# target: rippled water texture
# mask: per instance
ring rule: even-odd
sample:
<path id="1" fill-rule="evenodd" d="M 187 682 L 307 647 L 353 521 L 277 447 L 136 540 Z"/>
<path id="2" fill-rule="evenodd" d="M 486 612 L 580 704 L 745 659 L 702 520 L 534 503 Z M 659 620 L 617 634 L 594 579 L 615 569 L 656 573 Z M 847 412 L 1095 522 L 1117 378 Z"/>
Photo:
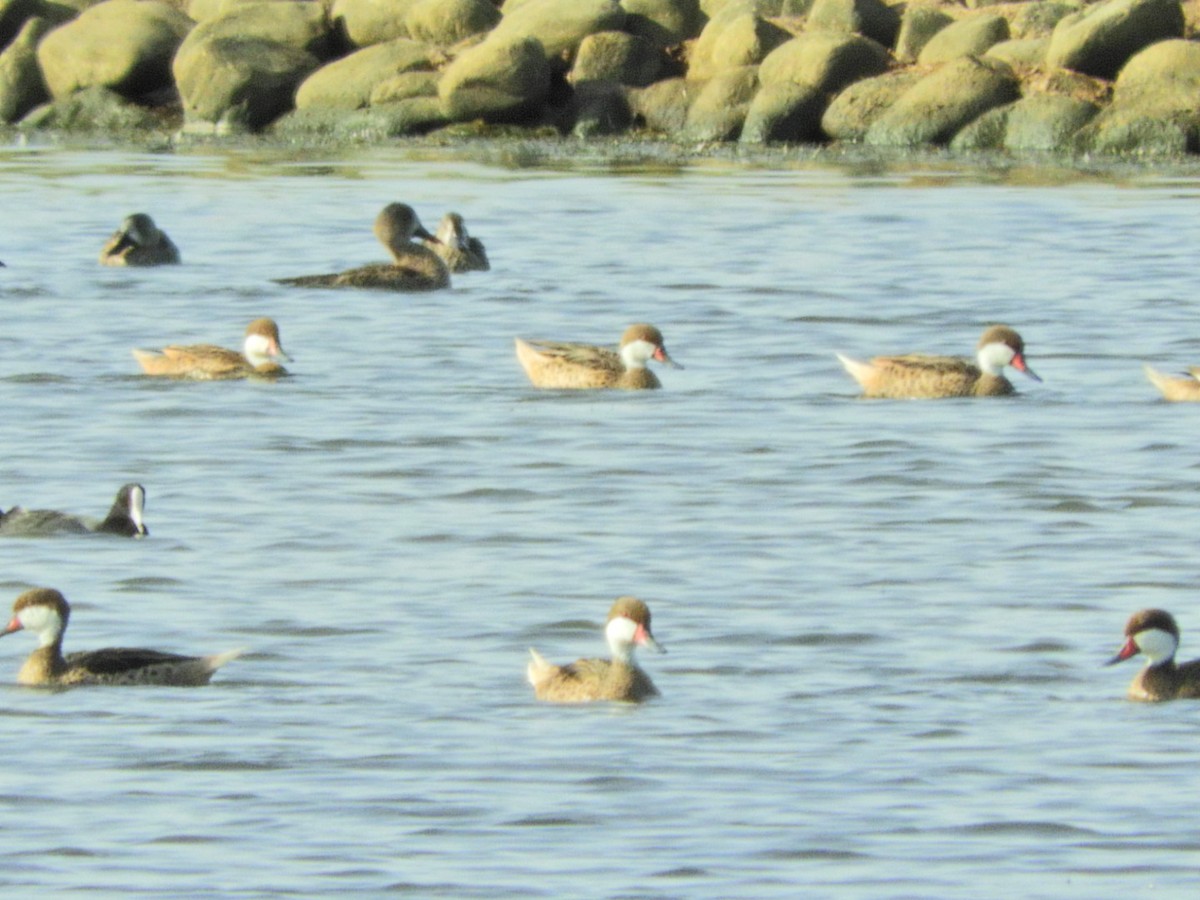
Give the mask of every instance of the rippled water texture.
<path id="1" fill-rule="evenodd" d="M 147 485 L 149 540 L 90 538 L 0 541 L 5 605 L 28 585 L 58 586 L 75 604 L 67 649 L 135 644 L 196 653 L 248 647 L 207 689 L 33 691 L 12 684 L 31 635 L 0 640 L 2 890 L 96 896 L 796 897 L 1183 896 L 1195 881 L 1195 704 L 1136 705 L 1122 699 L 1136 664 L 1101 669 L 1135 608 L 1162 605 L 1180 618 L 1185 656 L 1200 655 L 1194 539 L 1200 505 L 1196 407 L 1161 403 L 1139 368 L 1200 365 L 1196 293 L 1200 178 L 1186 172 L 1008 178 L 934 163 L 891 172 L 837 165 L 508 166 L 373 150 L 341 159 L 294 161 L 268 150 L 148 155 L 11 147 L 0 152 L 0 403 L 4 435 L 0 502 L 102 515 L 123 481 Z M 453 208 L 486 243 L 494 271 L 457 277 L 452 292 L 410 296 L 297 291 L 270 280 L 382 260 L 370 221 L 391 200 L 411 202 L 429 227 Z M 1016 325 L 1043 385 L 1016 375 L 1017 399 L 923 403 L 860 401 L 833 353 L 970 352 L 984 322 Z M 523 678 L 528 645 L 557 662 L 604 652 L 600 628 L 611 598 L 629 592 L 649 601 L 667 654 L 643 659 L 664 697 L 641 708 L 538 706 Z M 613 342 L 628 322 L 657 323 L 684 370 L 661 370 L 662 392 L 566 394 L 531 390 L 512 355 L 513 335 Z M 277 384 L 157 382 L 139 377 L 129 348 L 206 340 L 236 347 L 247 322 L 275 316 L 297 377 Z M 125 214 L 149 211 L 182 249 L 185 265 L 172 270 L 112 271 L 95 264 L 100 245 Z"/>

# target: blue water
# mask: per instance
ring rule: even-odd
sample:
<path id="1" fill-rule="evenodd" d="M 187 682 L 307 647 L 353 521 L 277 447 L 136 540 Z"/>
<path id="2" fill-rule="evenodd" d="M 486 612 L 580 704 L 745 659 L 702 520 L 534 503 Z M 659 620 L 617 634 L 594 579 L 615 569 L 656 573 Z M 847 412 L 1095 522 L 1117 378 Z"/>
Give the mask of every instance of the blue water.
<path id="1" fill-rule="evenodd" d="M 1179 617 L 1185 658 L 1200 654 L 1193 534 L 1200 510 L 1200 461 L 1192 406 L 1163 404 L 1140 370 L 1200 364 L 1195 294 L 1200 170 L 985 170 L 933 159 L 890 169 L 842 162 L 541 163 L 520 153 L 472 163 L 459 154 L 377 148 L 320 158 L 265 149 L 147 154 L 48 147 L 0 148 L 0 404 L 0 502 L 102 516 L 122 482 L 145 483 L 150 539 L 3 540 L 0 558 L 8 598 L 35 584 L 60 588 L 74 605 L 67 650 L 134 644 L 190 653 L 249 648 L 205 689 L 30 690 L 14 684 L 30 635 L 1 640 L 0 888 L 12 895 L 191 896 L 675 897 L 1184 896 L 1195 880 L 1195 704 L 1137 705 L 1122 699 L 1137 664 L 1103 669 L 1134 609 L 1162 605 Z M 456 277 L 451 292 L 408 296 L 292 290 L 270 280 L 383 260 L 370 221 L 391 200 L 410 202 L 430 228 L 452 208 L 487 245 L 493 271 Z M 1020 396 L 1009 401 L 861 402 L 833 353 L 969 352 L 988 321 L 1017 326 L 1042 385 L 1013 374 Z M 665 654 L 641 659 L 664 696 L 640 708 L 540 706 L 523 680 L 528 646 L 559 662 L 605 652 L 600 627 L 613 597 L 631 592 L 648 601 Z M 662 392 L 565 394 L 531 389 L 512 355 L 514 335 L 611 343 L 634 320 L 657 323 L 684 370 L 661 370 Z M 202 341 L 237 346 L 248 321 L 276 317 L 296 376 L 280 383 L 172 383 L 140 378 L 129 348 Z M 104 270 L 95 259 L 107 235 L 132 211 L 149 211 L 183 250 L 183 267 L 141 271 Z"/>

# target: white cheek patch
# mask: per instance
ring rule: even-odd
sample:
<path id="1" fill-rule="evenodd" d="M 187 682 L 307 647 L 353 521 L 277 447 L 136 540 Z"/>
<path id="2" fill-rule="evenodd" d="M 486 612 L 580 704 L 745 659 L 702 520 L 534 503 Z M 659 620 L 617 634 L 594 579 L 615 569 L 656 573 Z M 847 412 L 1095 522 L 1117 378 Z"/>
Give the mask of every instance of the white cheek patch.
<path id="1" fill-rule="evenodd" d="M 1158 629 L 1148 629 L 1135 635 L 1134 640 L 1141 652 L 1146 656 L 1149 665 L 1155 665 L 1170 659 L 1175 654 L 1177 647 L 1177 639 L 1169 633 Z"/>
<path id="2" fill-rule="evenodd" d="M 1005 366 L 1011 363 L 1015 355 L 1013 349 L 1006 344 L 999 342 L 993 342 L 986 345 L 979 350 L 977 358 L 981 368 L 985 372 L 992 375 L 999 375 Z"/>
<path id="3" fill-rule="evenodd" d="M 46 606 L 29 606 L 21 611 L 18 617 L 23 627 L 38 636 L 40 646 L 46 646 L 52 643 L 61 631 L 62 627 L 61 620 L 57 612 Z"/>
<path id="4" fill-rule="evenodd" d="M 627 368 L 644 368 L 646 361 L 652 357 L 656 348 L 652 343 L 644 340 L 635 340 L 625 345 L 621 351 L 621 356 Z"/>

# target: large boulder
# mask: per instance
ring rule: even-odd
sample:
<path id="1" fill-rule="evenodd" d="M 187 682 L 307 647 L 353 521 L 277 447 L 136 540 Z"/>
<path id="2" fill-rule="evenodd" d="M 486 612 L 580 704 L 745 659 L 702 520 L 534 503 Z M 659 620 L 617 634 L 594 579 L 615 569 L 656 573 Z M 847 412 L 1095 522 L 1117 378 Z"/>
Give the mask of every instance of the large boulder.
<path id="1" fill-rule="evenodd" d="M 738 68 L 759 63 L 774 49 L 792 37 L 791 33 L 772 23 L 745 6 L 734 4 L 712 17 L 703 29 L 689 54 L 688 78 L 703 81 L 724 70 Z"/>
<path id="2" fill-rule="evenodd" d="M 807 25 L 808 29 L 819 29 L 861 34 L 886 47 L 893 46 L 899 29 L 900 17 L 894 8 L 879 0 L 814 0 L 808 15 Z"/>
<path id="3" fill-rule="evenodd" d="M 873 146 L 906 147 L 948 143 L 961 128 L 990 109 L 1016 100 L 1021 92 L 1018 80 L 1009 67 L 998 61 L 983 61 L 968 57 L 944 64 L 922 79 L 904 94 L 885 112 L 872 122 L 864 138 L 866 143 Z"/>
<path id="4" fill-rule="evenodd" d="M 810 31 L 793 38 L 775 49 L 763 60 L 759 72 L 761 84 L 774 87 L 789 84 L 814 87 L 822 92 L 834 94 L 853 82 L 879 75 L 888 69 L 890 58 L 888 51 L 874 41 L 856 34 L 816 31 Z"/>
<path id="5" fill-rule="evenodd" d="M 822 117 L 821 125 L 823 133 L 832 141 L 859 142 L 863 140 L 872 123 L 881 116 L 924 77 L 924 73 L 915 69 L 904 69 L 856 82 L 838 94 L 828 106 Z"/>
<path id="6" fill-rule="evenodd" d="M 1015 152 L 1046 152 L 1071 150 L 1075 134 L 1096 115 L 1100 108 L 1085 100 L 1060 94 L 1034 93 L 1008 105 L 991 110 L 960 131 L 950 143 L 953 150 L 1003 149 Z"/>
<path id="7" fill-rule="evenodd" d="M 418 70 L 431 70 L 434 65 L 430 46 L 405 38 L 401 38 L 386 43 L 370 46 L 321 67 L 308 76 L 300 85 L 295 96 L 296 109 L 320 107 L 354 110 L 369 105 L 372 94 L 381 83 L 398 74 Z"/>
<path id="8" fill-rule="evenodd" d="M 980 56 L 993 46 L 1008 39 L 1010 35 L 1007 19 L 997 14 L 983 13 L 962 19 L 940 30 L 925 44 L 918 57 L 918 63 L 922 65 L 938 64 L 965 56 Z"/>
<path id="9" fill-rule="evenodd" d="M 444 71 L 437 87 L 445 116 L 452 121 L 464 121 L 479 118 L 489 122 L 505 122 L 527 116 L 547 97 L 550 87 L 551 69 L 542 46 L 535 38 L 504 39 L 493 32 L 487 39 L 458 56 Z"/>
<path id="10" fill-rule="evenodd" d="M 360 48 L 392 40 L 399 37 L 409 37 L 406 22 L 409 11 L 423 0 L 333 0 L 328 13 L 333 29 L 351 46 Z"/>
<path id="11" fill-rule="evenodd" d="M 748 107 L 738 141 L 748 144 L 772 142 L 814 142 L 822 139 L 821 119 L 827 103 L 827 95 L 813 85 L 785 84 L 762 86 Z"/>
<path id="12" fill-rule="evenodd" d="M 103 86 L 130 97 L 153 92 L 169 86 L 171 59 L 194 24 L 189 18 L 170 4 L 156 0 L 107 0 L 82 12 L 81 16 L 49 32 L 38 46 L 37 55 L 47 87 L 54 98 L 62 98 L 86 87 Z"/>
<path id="13" fill-rule="evenodd" d="M 644 38 L 623 32 L 599 32 L 586 37 L 581 43 L 568 79 L 575 84 L 590 82 L 611 82 L 633 86 L 647 86 L 655 80 L 661 68 L 662 62 L 658 51 L 654 44 Z"/>
<path id="14" fill-rule="evenodd" d="M 700 141 L 720 141 L 736 139 L 739 135 L 750 105 L 759 87 L 758 66 L 745 66 L 733 69 L 727 69 L 715 76 L 704 85 L 689 108 L 683 132 L 685 139 Z"/>
<path id="15" fill-rule="evenodd" d="M 450 123 L 442 114 L 437 96 L 423 96 L 349 112 L 324 108 L 294 110 L 277 119 L 268 129 L 276 137 L 311 139 L 330 139 L 338 142 L 359 141 L 376 142 L 391 138 L 424 133 Z"/>
<path id="16" fill-rule="evenodd" d="M 406 30 L 413 39 L 440 46 L 449 46 L 474 35 L 487 32 L 494 28 L 501 19 L 500 11 L 488 0 L 418 0 L 409 10 L 405 18 Z"/>
<path id="17" fill-rule="evenodd" d="M 132 135 L 151 130 L 159 130 L 177 124 L 166 120 L 162 114 L 131 101 L 107 88 L 95 86 L 36 108 L 20 120 L 19 127 L 23 130 L 49 130 L 103 135 L 110 140 L 124 135 Z"/>
<path id="18" fill-rule="evenodd" d="M 1111 104 L 1078 133 L 1077 149 L 1106 153 L 1135 153 L 1145 155 L 1173 155 L 1200 150 L 1200 106 L 1196 99 L 1200 94 L 1200 44 L 1184 40 L 1168 40 L 1151 45 L 1136 55 L 1125 65 L 1115 83 Z"/>
<path id="19" fill-rule="evenodd" d="M 320 64 L 314 56 L 297 47 L 259 38 L 241 38 L 203 35 L 193 40 L 204 26 L 199 26 L 180 47 L 173 64 L 175 80 L 180 93 L 189 130 L 258 131 L 292 107 L 296 87 Z"/>
<path id="20" fill-rule="evenodd" d="M 956 21 L 936 5 L 925 4 L 909 4 L 905 9 L 901 19 L 895 47 L 895 57 L 902 62 L 914 62 L 925 45 L 940 31 Z"/>
<path id="21" fill-rule="evenodd" d="M 635 121 L 639 120 L 651 131 L 673 136 L 681 133 L 685 125 L 689 108 L 700 86 L 681 77 L 660 80 L 642 89 L 630 89 L 626 93 L 628 103 Z"/>
<path id="22" fill-rule="evenodd" d="M 332 30 L 322 4 L 304 0 L 252 0 L 230 6 L 220 14 L 199 24 L 195 29 L 195 39 L 231 38 L 241 40 L 254 39 L 265 40 L 293 47 L 323 58 L 332 51 Z"/>
<path id="23" fill-rule="evenodd" d="M 1113 78 L 1129 58 L 1145 47 L 1164 39 L 1182 37 L 1184 33 L 1184 16 L 1178 0 L 1110 0 L 1060 20 L 1054 30 L 1046 59 L 1049 65 L 1067 68 L 1104 78 Z"/>
<path id="24" fill-rule="evenodd" d="M 635 35 L 645 38 L 655 45 L 663 48 L 677 45 L 699 35 L 705 19 L 696 0 L 621 0 L 621 5 L 626 13 L 626 30 Z"/>
<path id="25" fill-rule="evenodd" d="M 39 16 L 27 20 L 15 39 L 0 54 L 0 122 L 10 123 L 18 120 L 35 107 L 49 100 L 50 96 L 41 74 L 36 55 L 37 44 L 52 26 Z"/>
<path id="26" fill-rule="evenodd" d="M 585 37 L 596 32 L 622 30 L 626 14 L 615 0 L 528 0 L 512 10 L 506 4 L 502 19 L 489 36 L 488 40 L 511 42 L 532 38 L 541 43 L 546 59 L 571 58 Z"/>

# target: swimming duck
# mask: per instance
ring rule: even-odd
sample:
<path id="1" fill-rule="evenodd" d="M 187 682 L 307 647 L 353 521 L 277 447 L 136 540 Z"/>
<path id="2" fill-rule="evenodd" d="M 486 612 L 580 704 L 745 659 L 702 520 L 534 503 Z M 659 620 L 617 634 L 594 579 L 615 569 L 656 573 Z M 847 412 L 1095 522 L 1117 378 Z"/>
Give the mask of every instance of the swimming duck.
<path id="1" fill-rule="evenodd" d="M 1111 665 L 1141 653 L 1146 656 L 1146 665 L 1133 680 L 1128 691 L 1128 699 L 1143 701 L 1162 701 L 1176 699 L 1200 698 L 1200 659 L 1180 665 L 1173 660 L 1181 637 L 1173 615 L 1161 609 L 1142 609 L 1129 619 L 1124 632 L 1126 640 L 1120 651 L 1105 664 Z"/>
<path id="2" fill-rule="evenodd" d="M 382 289 L 411 292 L 436 290 L 450 286 L 449 271 L 440 256 L 427 246 L 412 242 L 415 236 L 434 243 L 438 239 L 423 227 L 411 207 L 402 203 L 392 203 L 385 207 L 375 219 L 374 233 L 393 257 L 393 263 L 370 265 L 337 273 L 276 279 L 276 283 L 293 286 Z"/>
<path id="3" fill-rule="evenodd" d="M 180 263 L 180 255 L 177 248 L 165 233 L 160 230 L 149 215 L 140 213 L 128 216 L 104 246 L 99 259 L 101 264 L 111 266 L 151 266 Z"/>
<path id="4" fill-rule="evenodd" d="M 255 319 L 247 328 L 242 352 L 207 344 L 167 346 L 160 351 L 132 350 L 133 355 L 146 375 L 197 380 L 226 380 L 253 377 L 272 379 L 288 375 L 287 371 L 277 360 L 291 360 L 282 348 L 277 324 L 270 318 Z"/>
<path id="5" fill-rule="evenodd" d="M 1149 380 L 1162 394 L 1165 400 L 1175 402 L 1200 401 L 1200 367 L 1192 367 L 1188 369 L 1188 374 L 1181 376 L 1171 376 L 1158 371 L 1145 364 L 1144 370 Z"/>
<path id="6" fill-rule="evenodd" d="M 926 399 L 956 397 L 1009 395 L 1015 392 L 1013 385 L 1002 374 L 1003 367 L 1009 365 L 1036 381 L 1042 381 L 1025 363 L 1023 340 L 1016 331 L 1004 325 L 994 325 L 985 330 L 977 345 L 975 361 L 962 358 L 916 354 L 876 357 L 869 362 L 862 362 L 837 353 L 838 358 L 849 373 L 862 387 L 864 397 L 904 399 Z"/>
<path id="7" fill-rule="evenodd" d="M 648 360 L 653 359 L 676 368 L 684 368 L 670 357 L 665 348 L 662 333 L 650 324 L 635 324 L 628 327 L 621 338 L 618 350 L 584 344 L 516 339 L 515 344 L 518 359 L 532 383 L 541 388 L 580 389 L 610 388 L 633 389 L 654 389 L 662 387 L 659 378 L 645 366 Z"/>
<path id="8" fill-rule="evenodd" d="M 639 645 L 661 652 L 666 652 L 652 636 L 650 611 L 644 602 L 631 596 L 617 598 L 609 612 L 605 632 L 613 659 L 581 659 L 571 664 L 560 666 L 549 663 L 531 648 L 531 660 L 527 667 L 527 676 L 538 700 L 562 703 L 575 703 L 604 700 L 611 701 L 641 702 L 659 693 L 649 678 L 633 661 L 633 649 Z"/>
<path id="9" fill-rule="evenodd" d="M 28 629 L 36 634 L 40 644 L 20 669 L 17 677 L 19 683 L 32 686 L 137 685 L 197 686 L 209 683 L 214 672 L 244 651 L 238 650 L 207 656 L 188 656 L 145 649 L 113 648 L 62 655 L 62 640 L 70 615 L 70 606 L 59 591 L 51 588 L 35 588 L 20 595 L 13 605 L 13 617 L 0 636 Z"/>
<path id="10" fill-rule="evenodd" d="M 436 240 L 424 242 L 425 246 L 439 255 L 451 273 L 459 273 L 471 271 L 488 271 L 490 267 L 484 246 L 480 240 L 468 234 L 463 217 L 456 213 L 451 212 L 444 215 L 437 230 Z"/>
<path id="11" fill-rule="evenodd" d="M 17 505 L 0 515 L 0 535 L 10 536 L 37 537 L 61 534 L 77 534 L 100 533 L 126 537 L 143 537 L 149 535 L 144 520 L 145 490 L 141 484 L 131 483 L 121 486 L 106 517 L 102 521 L 52 510 L 27 510 Z"/>

